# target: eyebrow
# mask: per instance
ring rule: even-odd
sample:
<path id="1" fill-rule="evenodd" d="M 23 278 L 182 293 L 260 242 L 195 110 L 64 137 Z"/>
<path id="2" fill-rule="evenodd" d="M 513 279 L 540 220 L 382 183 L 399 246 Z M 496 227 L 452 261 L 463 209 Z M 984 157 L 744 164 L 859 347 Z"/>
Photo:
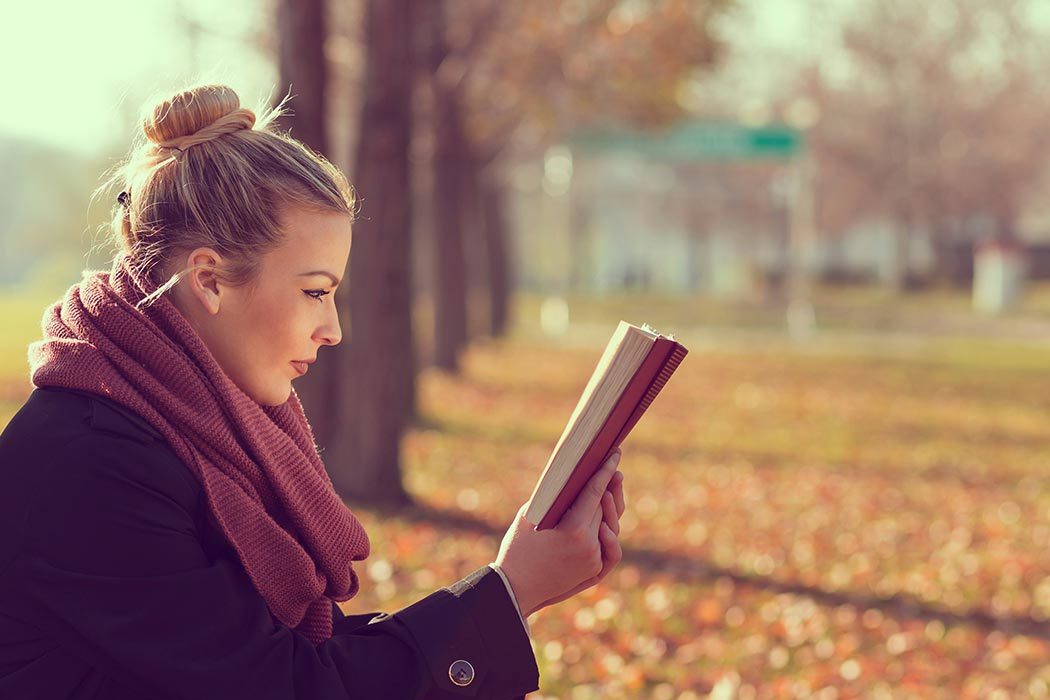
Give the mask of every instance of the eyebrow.
<path id="1" fill-rule="evenodd" d="M 333 286 L 337 286 L 340 282 L 339 278 L 330 272 L 322 270 L 317 270 L 308 272 L 300 273 L 299 276 L 312 276 L 323 275 L 328 277 L 331 279 Z"/>

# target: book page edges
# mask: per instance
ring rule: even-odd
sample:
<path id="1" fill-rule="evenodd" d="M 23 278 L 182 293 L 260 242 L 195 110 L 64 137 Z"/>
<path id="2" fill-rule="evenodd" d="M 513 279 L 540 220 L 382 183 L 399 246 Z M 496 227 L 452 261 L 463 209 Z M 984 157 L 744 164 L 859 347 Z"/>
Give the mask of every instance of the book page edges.
<path id="1" fill-rule="evenodd" d="M 609 370 L 622 353 L 626 354 L 630 342 L 628 337 L 641 330 L 625 321 L 620 321 L 579 400 L 545 466 L 529 500 L 533 501 L 541 491 L 548 487 L 547 481 L 559 475 L 551 473 L 551 468 L 557 461 L 566 445 L 579 429 L 581 418 L 589 410 L 593 409 L 597 397 L 603 394 L 602 390 L 610 379 Z M 625 384 L 629 384 L 630 378 L 645 361 L 651 351 L 651 347 L 637 359 Z M 559 490 L 564 485 L 563 481 L 555 486 Z M 568 472 L 561 476 L 563 480 L 568 478 Z M 615 401 L 609 409 L 616 407 Z M 642 338 L 649 334 L 641 333 Z"/>
<path id="2" fill-rule="evenodd" d="M 624 346 L 632 327 L 629 323 L 621 320 L 594 370 L 576 406 L 567 423 L 566 432 L 576 425 L 580 416 L 584 413 L 585 408 L 591 404 L 599 386 L 613 364 L 616 357 Z"/>

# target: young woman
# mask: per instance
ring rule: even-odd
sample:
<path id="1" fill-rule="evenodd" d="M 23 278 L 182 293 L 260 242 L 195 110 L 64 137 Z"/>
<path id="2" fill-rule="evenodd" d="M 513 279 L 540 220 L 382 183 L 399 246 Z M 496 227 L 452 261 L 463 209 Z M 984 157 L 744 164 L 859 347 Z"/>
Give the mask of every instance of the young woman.
<path id="1" fill-rule="evenodd" d="M 352 698 L 514 698 L 539 688 L 526 616 L 599 582 L 621 559 L 617 535 L 624 504 L 618 452 L 595 477 L 557 529 L 536 532 L 519 511 L 493 561 L 401 611 L 344 616 L 335 602 L 350 600 L 360 588 L 353 563 L 369 556 L 369 540 L 361 524 L 334 492 L 291 381 L 305 373 L 321 347 L 340 343 L 341 331 L 333 299 L 351 250 L 352 187 L 334 166 L 293 139 L 268 129 L 280 106 L 257 121 L 229 87 L 211 84 L 182 91 L 147 111 L 140 141 L 110 182 L 122 184 L 114 221 L 119 251 L 109 272 L 89 272 L 43 315 L 43 339 L 29 347 L 33 392 L 0 437 L 0 698 L 322 700 Z"/>

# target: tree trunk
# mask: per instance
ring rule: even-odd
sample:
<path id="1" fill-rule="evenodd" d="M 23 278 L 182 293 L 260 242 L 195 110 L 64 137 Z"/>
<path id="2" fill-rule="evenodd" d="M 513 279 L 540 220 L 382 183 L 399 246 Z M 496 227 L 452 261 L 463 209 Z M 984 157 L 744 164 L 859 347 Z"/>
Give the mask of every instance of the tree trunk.
<path id="1" fill-rule="evenodd" d="M 487 264 L 488 298 L 488 333 L 495 338 L 506 336 L 509 318 L 509 308 L 511 284 L 511 273 L 508 249 L 506 218 L 502 185 L 493 176 L 482 179 L 479 188 L 479 198 Z"/>
<path id="2" fill-rule="evenodd" d="M 967 288 L 970 282 L 969 276 L 964 274 L 965 267 L 960 259 L 958 244 L 959 237 L 956 233 L 958 227 L 947 222 L 939 222 L 933 229 L 934 265 L 934 277 L 938 283 L 948 287 Z"/>
<path id="3" fill-rule="evenodd" d="M 482 199 L 482 166 L 470 142 L 464 136 L 464 156 L 461 160 L 463 166 L 461 211 L 460 218 L 464 252 L 466 289 L 466 333 L 464 345 L 473 337 L 488 334 L 489 328 L 488 267 L 487 236 Z"/>
<path id="4" fill-rule="evenodd" d="M 593 275 L 592 242 L 590 237 L 591 227 L 590 203 L 585 201 L 579 193 L 569 195 L 569 236 L 568 288 L 571 293 L 578 294 L 593 286 Z"/>
<path id="5" fill-rule="evenodd" d="M 404 504 L 410 500 L 402 482 L 400 439 L 407 421 L 401 381 L 414 370 L 410 299 L 411 281 L 411 205 L 409 152 L 411 132 L 412 45 L 403 38 L 412 29 L 412 0 L 369 0 L 364 35 L 368 41 L 360 128 L 355 165 L 355 187 L 362 197 L 362 215 L 355 224 L 349 276 L 351 324 L 349 350 L 341 367 L 347 380 L 338 417 L 341 430 L 336 434 L 331 456 L 335 468 L 328 469 L 339 494 L 371 503 Z"/>
<path id="6" fill-rule="evenodd" d="M 461 352 L 467 341 L 466 261 L 464 247 L 462 207 L 463 203 L 464 165 L 462 161 L 463 136 L 461 130 L 458 97 L 454 92 L 438 87 L 435 108 L 434 195 L 435 270 L 434 328 L 434 362 L 437 367 L 458 373 Z"/>
<path id="7" fill-rule="evenodd" d="M 430 15 L 432 38 L 436 49 L 432 51 L 433 121 L 434 150 L 432 163 L 434 184 L 433 198 L 434 232 L 434 365 L 452 372 L 459 372 L 460 353 L 468 341 L 466 265 L 463 230 L 464 180 L 468 169 L 464 160 L 467 156 L 462 114 L 461 96 L 457 83 L 458 76 L 451 75 L 444 58 L 448 55 L 445 33 L 445 0 L 433 0 Z"/>
<path id="8" fill-rule="evenodd" d="M 279 126 L 316 151 L 328 157 L 325 101 L 327 78 L 327 67 L 323 51 L 326 34 L 325 4 L 323 0 L 279 0 L 276 8 L 279 46 L 279 81 L 281 90 L 275 99 L 280 100 L 290 91 L 292 95 L 290 106 L 292 113 L 278 119 Z M 335 427 L 336 405 L 339 394 L 339 356 L 345 353 L 345 346 L 341 345 L 320 352 L 309 373 L 295 382 L 295 388 L 309 418 L 318 446 L 325 450 L 330 444 Z"/>
<path id="9" fill-rule="evenodd" d="M 908 213 L 898 217 L 895 223 L 893 233 L 893 249 L 888 280 L 888 286 L 891 291 L 898 294 L 907 291 L 910 265 L 910 258 L 909 251 L 912 232 L 911 218 Z"/>

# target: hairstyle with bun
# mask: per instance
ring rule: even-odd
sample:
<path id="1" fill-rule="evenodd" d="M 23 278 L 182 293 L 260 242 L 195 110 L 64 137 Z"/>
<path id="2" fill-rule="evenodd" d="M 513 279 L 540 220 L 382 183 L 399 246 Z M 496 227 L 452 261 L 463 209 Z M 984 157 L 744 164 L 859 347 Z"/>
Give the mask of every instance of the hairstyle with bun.
<path id="1" fill-rule="evenodd" d="M 215 248 L 230 264 L 217 273 L 234 286 L 252 282 L 261 256 L 282 242 L 282 213 L 289 207 L 354 215 L 356 198 L 352 186 L 336 166 L 289 135 L 277 132 L 271 125 L 282 114 L 287 97 L 271 110 L 258 109 L 263 116 L 257 120 L 255 111 L 243 108 L 235 91 L 226 85 L 204 84 L 187 88 L 147 106 L 129 156 L 115 167 L 95 194 L 120 187 L 122 194 L 114 208 L 111 228 L 119 255 L 124 255 L 157 288 L 142 302 L 148 304 L 176 284 L 190 269 L 177 270 L 166 280 L 160 279 L 179 256 L 203 246 Z"/>

